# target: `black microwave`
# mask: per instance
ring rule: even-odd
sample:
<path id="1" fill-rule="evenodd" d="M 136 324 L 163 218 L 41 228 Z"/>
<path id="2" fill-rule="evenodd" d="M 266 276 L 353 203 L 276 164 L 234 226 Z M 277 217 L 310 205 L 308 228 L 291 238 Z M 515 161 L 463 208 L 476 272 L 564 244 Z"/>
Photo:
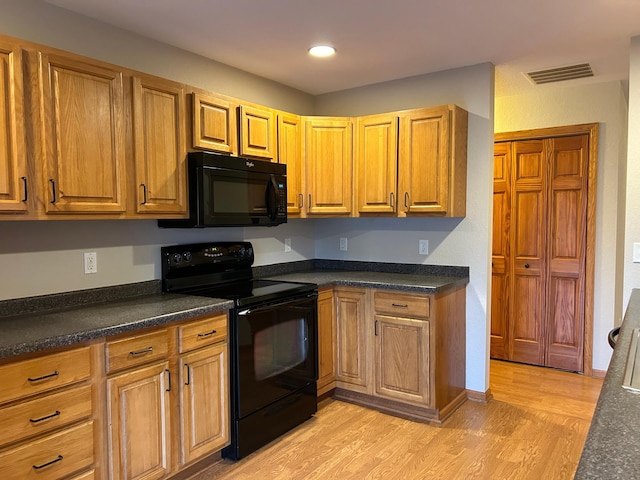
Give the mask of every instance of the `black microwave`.
<path id="1" fill-rule="evenodd" d="M 272 226 L 287 222 L 287 202 L 286 165 L 208 152 L 190 152 L 187 159 L 188 169 L 189 217 L 184 220 L 158 220 L 158 226 L 169 228 L 193 228 L 235 226 Z"/>

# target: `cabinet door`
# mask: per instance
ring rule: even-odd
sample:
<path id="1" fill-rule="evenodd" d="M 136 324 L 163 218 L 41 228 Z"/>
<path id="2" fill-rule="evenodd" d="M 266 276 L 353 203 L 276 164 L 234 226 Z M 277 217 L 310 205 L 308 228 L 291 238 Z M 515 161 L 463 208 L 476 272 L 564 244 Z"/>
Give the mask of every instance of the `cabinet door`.
<path id="1" fill-rule="evenodd" d="M 130 371 L 107 380 L 109 438 L 110 476 L 111 480 L 133 480 L 138 479 L 153 480 L 165 477 L 170 472 L 170 447 L 171 443 L 170 420 L 170 397 L 171 381 L 168 362 L 157 364 Z"/>
<path id="2" fill-rule="evenodd" d="M 376 315 L 374 328 L 375 336 L 375 395 L 381 397 L 421 406 L 431 407 L 429 384 L 430 369 L 429 354 L 429 321 L 405 318 Z"/>
<path id="3" fill-rule="evenodd" d="M 398 152 L 397 148 L 398 130 L 398 116 L 386 114 L 361 117 L 357 118 L 357 142 L 356 163 L 357 173 L 356 177 L 357 185 L 358 212 L 362 214 L 371 213 L 395 213 L 397 197 L 397 164 Z"/>
<path id="4" fill-rule="evenodd" d="M 165 80 L 136 75 L 133 79 L 133 116 L 134 150 L 136 169 L 137 213 L 186 213 L 186 144 L 184 133 L 186 128 L 184 107 L 185 103 L 184 87 L 180 84 Z"/>
<path id="5" fill-rule="evenodd" d="M 267 160 L 272 160 L 276 158 L 276 144 L 275 140 L 276 134 L 275 115 L 271 110 L 241 105 L 239 109 L 240 113 L 239 123 L 240 125 L 240 155 L 243 156 L 255 157 Z"/>
<path id="6" fill-rule="evenodd" d="M 46 212 L 103 213 L 117 213 L 126 210 L 123 195 L 125 180 L 125 133 L 122 72 L 98 62 L 90 63 L 65 56 L 40 53 L 41 146 L 45 171 Z"/>
<path id="7" fill-rule="evenodd" d="M 367 343 L 366 316 L 366 292 L 361 289 L 334 289 L 337 324 L 337 381 L 347 383 L 350 389 L 366 392 L 368 386 L 367 363 Z"/>
<path id="8" fill-rule="evenodd" d="M 229 443 L 229 407 L 228 403 L 229 391 L 227 342 L 223 342 L 194 352 L 183 356 L 179 359 L 180 375 L 180 414 L 181 444 L 180 461 L 182 466 L 206 455 L 221 449 Z"/>
<path id="9" fill-rule="evenodd" d="M 228 100 L 211 95 L 192 93 L 192 113 L 193 147 L 196 148 L 232 154 L 237 154 L 237 130 L 236 111 L 237 105 Z"/>
<path id="10" fill-rule="evenodd" d="M 319 376 L 317 384 L 318 392 L 320 396 L 335 387 L 336 373 L 336 364 L 335 360 L 336 354 L 335 348 L 336 340 L 336 316 L 334 312 L 334 308 L 333 293 L 332 289 L 326 289 L 319 292 L 318 299 L 318 364 Z"/>
<path id="11" fill-rule="evenodd" d="M 0 212 L 26 212 L 29 189 L 27 173 L 23 108 L 24 98 L 22 70 L 22 49 L 16 44 L 0 41 L 0 113 L 0 177 Z"/>
<path id="12" fill-rule="evenodd" d="M 352 200 L 353 190 L 352 179 L 353 157 L 352 123 L 350 119 L 310 118 L 305 123 L 305 130 L 306 182 L 309 201 L 307 213 L 321 215 L 350 215 L 352 208 Z"/>
<path id="13" fill-rule="evenodd" d="M 278 162 L 287 165 L 287 211 L 288 215 L 301 216 L 304 212 L 304 191 L 303 184 L 304 168 L 304 163 L 302 155 L 302 131 L 301 118 L 297 115 L 281 113 L 278 116 Z"/>
<path id="14" fill-rule="evenodd" d="M 439 216 L 464 216 L 466 211 L 466 145 L 468 113 L 456 106 L 443 106 L 409 111 L 400 116 L 399 183 L 398 216 L 405 216 L 416 214 L 431 214 Z"/>

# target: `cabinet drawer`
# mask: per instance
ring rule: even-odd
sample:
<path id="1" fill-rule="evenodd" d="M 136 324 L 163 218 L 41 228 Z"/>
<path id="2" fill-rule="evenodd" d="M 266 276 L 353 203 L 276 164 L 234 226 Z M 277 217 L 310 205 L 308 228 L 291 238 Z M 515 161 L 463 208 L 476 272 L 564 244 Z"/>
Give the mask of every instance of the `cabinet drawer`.
<path id="1" fill-rule="evenodd" d="M 78 471 L 88 468 L 94 462 L 93 433 L 93 422 L 87 422 L 16 448 L 8 450 L 0 455 L 0 477 L 4 480 L 56 480 Z"/>
<path id="2" fill-rule="evenodd" d="M 19 440 L 47 432 L 91 416 L 92 412 L 92 387 L 88 385 L 70 389 L 33 400 L 21 403 L 17 405 L 0 409 L 0 446 Z"/>
<path id="3" fill-rule="evenodd" d="M 374 307 L 376 313 L 391 315 L 396 316 L 409 317 L 426 318 L 430 316 L 430 300 L 429 296 L 404 294 L 396 292 L 388 292 L 376 291 L 374 294 Z"/>
<path id="4" fill-rule="evenodd" d="M 181 353 L 185 352 L 221 341 L 227 339 L 227 314 L 217 316 L 190 322 L 178 327 L 179 351 Z"/>
<path id="5" fill-rule="evenodd" d="M 0 366 L 0 377 L 2 381 L 2 387 L 0 391 L 0 404 L 9 401 L 35 394 L 80 381 L 89 378 L 91 374 L 91 364 L 90 347 L 82 347 L 77 349 L 51 354 L 28 360 L 20 361 Z"/>
<path id="6" fill-rule="evenodd" d="M 90 471 L 80 474 L 71 478 L 70 480 L 95 480 L 95 470 L 90 470 Z"/>
<path id="7" fill-rule="evenodd" d="M 117 340 L 110 341 L 106 343 L 107 367 L 107 373 L 111 373 L 117 371 L 167 357 L 169 348 L 169 337 L 167 329 L 153 332 Z"/>

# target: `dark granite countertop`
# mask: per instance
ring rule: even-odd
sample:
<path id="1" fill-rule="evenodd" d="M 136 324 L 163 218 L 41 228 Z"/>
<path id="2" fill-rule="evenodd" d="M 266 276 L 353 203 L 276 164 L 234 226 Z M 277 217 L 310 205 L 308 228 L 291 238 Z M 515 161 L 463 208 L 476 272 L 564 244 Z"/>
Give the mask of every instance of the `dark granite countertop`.
<path id="1" fill-rule="evenodd" d="M 271 279 L 296 282 L 316 283 L 320 288 L 330 286 L 348 286 L 374 288 L 380 288 L 425 293 L 436 293 L 447 288 L 468 283 L 468 277 L 462 276 L 444 276 L 417 274 L 409 274 L 385 272 L 367 272 L 336 270 L 316 271 L 297 272 L 267 277 Z"/>
<path id="2" fill-rule="evenodd" d="M 597 404 L 579 464 L 574 478 L 580 480 L 588 479 L 627 480 L 640 477 L 640 395 L 622 388 L 622 384 L 633 329 L 640 327 L 640 289 L 634 289 L 631 296 L 612 357 Z"/>
<path id="3" fill-rule="evenodd" d="M 164 324 L 233 308 L 233 301 L 193 296 L 158 293 L 87 305 L 74 306 L 32 313 L 0 317 L 0 359 L 67 345 L 92 339 Z"/>

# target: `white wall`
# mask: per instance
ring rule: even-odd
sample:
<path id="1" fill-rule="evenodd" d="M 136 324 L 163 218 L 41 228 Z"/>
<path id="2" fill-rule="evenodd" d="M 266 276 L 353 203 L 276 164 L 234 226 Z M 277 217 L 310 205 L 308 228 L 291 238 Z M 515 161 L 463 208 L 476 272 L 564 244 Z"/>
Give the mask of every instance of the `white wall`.
<path id="1" fill-rule="evenodd" d="M 640 288 L 640 263 L 633 263 L 633 243 L 640 242 L 640 35 L 631 39 L 630 57 L 629 102 L 627 171 L 626 176 L 626 201 L 624 263 L 624 304 L 626 305 L 631 294 L 631 289 Z"/>
<path id="2" fill-rule="evenodd" d="M 334 219 L 316 219 L 316 257 L 321 258 L 470 266 L 470 281 L 467 287 L 466 372 L 468 389 L 484 392 L 488 389 L 488 355 L 490 288 L 490 246 L 492 203 L 493 102 L 494 68 L 490 63 L 427 75 L 423 75 L 320 96 L 316 102 L 316 113 L 323 115 L 361 115 L 453 103 L 469 111 L 467 174 L 467 213 L 465 219 L 386 219 L 382 218 Z M 428 256 L 417 255 L 419 239 L 428 239 L 430 252 Z M 348 237 L 348 252 L 339 252 L 339 237 Z"/>
<path id="3" fill-rule="evenodd" d="M 519 96 L 499 97 L 495 99 L 495 132 L 503 132 L 586 123 L 599 123 L 599 140 L 596 201 L 596 241 L 595 264 L 593 368 L 599 370 L 607 370 L 611 352 L 606 338 L 615 321 L 618 325 L 622 315 L 622 253 L 619 247 L 624 237 L 623 222 L 624 190 L 620 172 L 624 172 L 626 149 L 627 110 L 623 87 L 620 81 L 596 84 L 565 87 L 561 86 L 544 86 L 534 93 Z"/>

